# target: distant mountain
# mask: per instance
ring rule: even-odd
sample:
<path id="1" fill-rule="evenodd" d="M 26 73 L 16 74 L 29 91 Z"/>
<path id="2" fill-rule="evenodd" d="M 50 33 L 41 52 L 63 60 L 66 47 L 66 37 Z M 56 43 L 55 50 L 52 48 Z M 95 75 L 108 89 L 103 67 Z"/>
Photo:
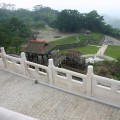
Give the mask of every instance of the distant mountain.
<path id="1" fill-rule="evenodd" d="M 109 16 L 105 15 L 103 15 L 104 17 L 104 19 L 107 24 L 109 24 L 115 28 L 119 28 L 120 30 L 120 19 L 118 18 L 113 18 Z"/>

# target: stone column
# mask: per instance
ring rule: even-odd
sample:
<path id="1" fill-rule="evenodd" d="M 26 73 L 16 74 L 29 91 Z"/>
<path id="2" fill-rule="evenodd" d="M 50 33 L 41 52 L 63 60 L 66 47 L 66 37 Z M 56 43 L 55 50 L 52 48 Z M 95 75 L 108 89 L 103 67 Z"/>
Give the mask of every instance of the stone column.
<path id="1" fill-rule="evenodd" d="M 53 85 L 54 84 L 53 75 L 53 68 L 54 66 L 53 59 L 49 59 L 48 70 L 49 81 L 51 85 L 52 84 Z"/>
<path id="2" fill-rule="evenodd" d="M 5 57 L 6 53 L 3 46 L 2 48 L 1 46 L 1 56 L 3 64 L 3 67 L 6 68 L 7 68 L 6 61 Z"/>
<path id="3" fill-rule="evenodd" d="M 92 92 L 92 82 L 93 70 L 93 66 L 89 65 L 88 68 L 86 79 L 86 94 L 89 96 L 91 96 Z"/>
<path id="4" fill-rule="evenodd" d="M 25 66 L 26 57 L 24 52 L 22 52 L 21 55 L 21 62 L 22 70 L 24 75 L 27 76 L 26 71 L 26 64 Z"/>

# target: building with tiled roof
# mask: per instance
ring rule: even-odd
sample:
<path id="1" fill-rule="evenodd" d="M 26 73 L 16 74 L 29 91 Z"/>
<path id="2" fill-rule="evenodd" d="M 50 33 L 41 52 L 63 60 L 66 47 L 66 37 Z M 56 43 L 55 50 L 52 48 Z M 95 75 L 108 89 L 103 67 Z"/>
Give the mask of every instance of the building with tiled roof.
<path id="1" fill-rule="evenodd" d="M 31 40 L 27 46 L 24 51 L 26 54 L 28 60 L 32 62 L 43 64 L 47 64 L 48 59 L 50 58 L 51 52 L 54 48 L 54 46 L 47 43 L 45 41 Z"/>

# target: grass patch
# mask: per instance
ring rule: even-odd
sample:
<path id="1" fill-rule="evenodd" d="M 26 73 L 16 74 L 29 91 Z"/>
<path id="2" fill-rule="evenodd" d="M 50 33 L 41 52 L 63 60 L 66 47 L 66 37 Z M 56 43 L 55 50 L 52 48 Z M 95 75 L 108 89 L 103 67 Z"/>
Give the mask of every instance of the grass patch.
<path id="1" fill-rule="evenodd" d="M 57 40 L 50 42 L 50 44 L 56 45 L 69 44 L 76 43 L 77 41 L 75 34 L 74 36 L 71 36 L 67 37 Z"/>
<path id="2" fill-rule="evenodd" d="M 105 55 L 109 56 L 116 59 L 120 58 L 120 46 L 117 46 L 109 45 L 106 51 L 105 50 Z"/>
<path id="3" fill-rule="evenodd" d="M 78 40 L 77 40 L 76 36 L 78 36 L 78 38 L 80 41 L 91 40 L 97 40 L 101 38 L 102 38 L 103 35 L 99 33 L 92 33 L 88 35 L 86 35 L 82 33 L 80 34 L 67 37 L 57 40 L 50 42 L 50 44 L 57 45 L 68 44 L 77 43 Z"/>
<path id="4" fill-rule="evenodd" d="M 81 40 L 97 40 L 103 37 L 103 34 L 97 33 L 92 33 L 88 35 L 82 34 L 81 34 L 77 37 Z"/>
<path id="5" fill-rule="evenodd" d="M 90 54 L 96 54 L 99 48 L 95 47 L 97 46 L 92 46 L 88 45 L 84 47 L 75 48 L 72 50 L 76 50 L 81 52 L 83 54 L 81 55 Z M 62 53 L 67 53 L 67 50 L 61 50 L 63 51 L 59 51 Z"/>
<path id="6" fill-rule="evenodd" d="M 99 48 L 95 47 L 97 46 L 92 46 L 86 45 L 88 46 L 77 48 L 73 49 L 76 50 L 80 51 L 83 55 L 88 54 L 96 54 Z"/>

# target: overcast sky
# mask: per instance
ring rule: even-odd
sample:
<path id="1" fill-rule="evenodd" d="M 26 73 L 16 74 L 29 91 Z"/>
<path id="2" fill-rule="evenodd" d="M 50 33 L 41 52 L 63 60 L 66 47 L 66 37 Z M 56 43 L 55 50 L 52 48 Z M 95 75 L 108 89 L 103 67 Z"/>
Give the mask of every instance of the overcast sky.
<path id="1" fill-rule="evenodd" d="M 32 9 L 35 5 L 39 5 L 42 4 L 43 6 L 47 6 L 60 11 L 64 9 L 75 9 L 82 13 L 86 13 L 91 11 L 93 10 L 97 10 L 99 14 L 106 14 L 110 16 L 120 18 L 120 0 L 0 0 L 0 3 L 6 3 L 15 4 L 17 8 L 21 8 Z"/>

